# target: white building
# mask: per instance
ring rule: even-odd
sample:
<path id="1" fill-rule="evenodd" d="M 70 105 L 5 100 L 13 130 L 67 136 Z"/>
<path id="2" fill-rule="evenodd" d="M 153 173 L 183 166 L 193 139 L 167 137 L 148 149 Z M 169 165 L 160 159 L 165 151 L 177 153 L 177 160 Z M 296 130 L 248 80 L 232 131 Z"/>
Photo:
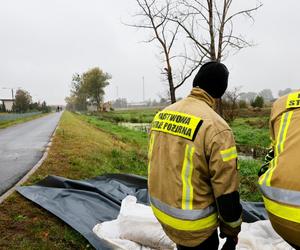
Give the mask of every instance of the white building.
<path id="1" fill-rule="evenodd" d="M 8 111 L 12 111 L 13 107 L 13 105 L 15 101 L 14 99 L 0 99 L 0 104 L 5 106 L 5 110 Z"/>

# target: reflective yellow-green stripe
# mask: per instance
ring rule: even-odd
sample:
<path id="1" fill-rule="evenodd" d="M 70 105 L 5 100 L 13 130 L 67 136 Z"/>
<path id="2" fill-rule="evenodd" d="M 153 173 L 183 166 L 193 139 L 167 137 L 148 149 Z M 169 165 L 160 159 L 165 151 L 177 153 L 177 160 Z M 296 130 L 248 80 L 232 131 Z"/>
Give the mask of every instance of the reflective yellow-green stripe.
<path id="1" fill-rule="evenodd" d="M 290 111 L 289 113 L 288 111 L 288 115 L 286 129 L 284 130 L 283 139 L 281 143 L 280 150 L 281 153 L 284 149 L 284 145 L 286 140 L 288 129 L 290 125 L 293 114 L 293 111 Z"/>
<path id="2" fill-rule="evenodd" d="M 281 121 L 280 127 L 277 138 L 277 142 L 275 146 L 275 156 L 273 164 L 273 166 L 270 170 L 267 177 L 266 181 L 266 185 L 269 186 L 271 186 L 271 182 L 272 176 L 278 164 L 278 159 L 280 152 L 281 154 L 284 149 L 284 146 L 287 134 L 288 129 L 292 118 L 293 112 L 294 111 L 291 111 L 286 113 L 282 116 Z"/>
<path id="3" fill-rule="evenodd" d="M 258 182 L 260 185 L 264 185 L 263 184 L 265 180 L 269 174 L 269 172 L 273 169 L 275 160 L 274 158 L 271 162 L 270 160 L 270 164 L 269 162 L 270 165 L 269 169 L 260 177 Z"/>
<path id="4" fill-rule="evenodd" d="M 294 207 L 277 203 L 271 200 L 270 200 L 263 196 L 264 203 L 267 210 L 271 213 L 281 218 L 298 223 L 300 223 L 300 207 Z"/>
<path id="5" fill-rule="evenodd" d="M 171 227 L 178 230 L 187 231 L 196 231 L 201 230 L 215 226 L 218 222 L 218 217 L 216 212 L 212 214 L 207 217 L 197 220 L 191 221 L 179 219 L 175 218 L 164 213 L 153 206 L 151 206 L 155 215 L 162 223 Z"/>
<path id="6" fill-rule="evenodd" d="M 193 208 L 193 188 L 192 183 L 193 163 L 193 157 L 195 150 L 195 148 L 187 144 L 185 149 L 185 153 L 183 165 L 181 175 L 183 188 L 182 189 L 182 209 L 192 210 Z"/>
<path id="7" fill-rule="evenodd" d="M 228 149 L 220 151 L 223 161 L 226 162 L 231 160 L 237 158 L 238 154 L 237 156 L 237 150 L 235 146 L 233 147 L 232 147 Z"/>
<path id="8" fill-rule="evenodd" d="M 153 148 L 155 136 L 153 133 L 151 133 L 149 145 L 148 154 L 148 176 L 149 176 L 151 165 L 150 161 L 151 162 Z"/>

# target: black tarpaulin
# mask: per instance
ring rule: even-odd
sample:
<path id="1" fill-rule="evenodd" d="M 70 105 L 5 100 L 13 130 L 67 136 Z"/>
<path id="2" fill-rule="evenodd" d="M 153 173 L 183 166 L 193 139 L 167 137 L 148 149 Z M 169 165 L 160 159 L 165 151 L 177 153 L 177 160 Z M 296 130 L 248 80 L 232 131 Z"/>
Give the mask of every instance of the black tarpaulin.
<path id="1" fill-rule="evenodd" d="M 147 189 L 147 179 L 139 176 L 124 174 L 108 174 L 91 179 L 78 181 L 56 176 L 49 176 L 40 182 L 33 186 L 28 186 L 18 187 L 17 190 L 20 194 L 49 211 L 61 219 L 81 234 L 97 249 L 111 249 L 95 235 L 92 230 L 95 225 L 102 222 L 116 219 L 119 213 L 121 202 L 126 196 L 131 195 L 136 196 L 138 203 L 149 204 Z M 248 222 L 253 222 L 259 220 L 267 219 L 267 215 L 262 203 L 243 202 L 243 221 Z"/>

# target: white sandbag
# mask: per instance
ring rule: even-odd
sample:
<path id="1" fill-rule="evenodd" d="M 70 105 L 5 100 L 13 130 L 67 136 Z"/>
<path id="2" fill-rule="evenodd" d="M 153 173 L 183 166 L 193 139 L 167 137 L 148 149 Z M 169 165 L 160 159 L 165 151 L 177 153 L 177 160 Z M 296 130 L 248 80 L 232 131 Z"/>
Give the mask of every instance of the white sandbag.
<path id="1" fill-rule="evenodd" d="M 100 238 L 108 243 L 114 249 L 146 250 L 151 249 L 174 249 L 176 245 L 169 238 L 164 232 L 160 224 L 153 214 L 151 207 L 136 203 L 137 201 L 135 196 L 127 196 L 122 202 L 120 212 L 118 218 L 115 220 L 98 224 L 93 228 L 93 232 Z"/>
<path id="2" fill-rule="evenodd" d="M 120 213 L 118 218 L 120 223 L 120 237 L 123 239 L 127 239 L 141 244 L 147 246 L 157 249 L 174 249 L 175 245 L 164 232 L 160 224 L 157 220 L 152 211 L 151 207 L 136 203 L 137 202 L 136 197 L 132 196 L 127 196 L 122 202 Z"/>
<path id="3" fill-rule="evenodd" d="M 237 249 L 242 250 L 292 250 L 293 248 L 282 239 L 274 230 L 269 220 L 265 220 L 263 221 L 258 221 L 254 223 L 243 223 L 242 226 L 241 231 L 239 235 L 239 241 Z"/>
<path id="4" fill-rule="evenodd" d="M 136 203 L 136 198 L 132 196 L 127 196 L 122 202 L 120 213 L 116 220 L 102 223 L 95 226 L 93 232 L 100 238 L 110 244 L 112 249 L 133 250 L 169 249 L 176 249 L 176 245 L 167 237 L 158 221 L 153 214 L 151 207 Z M 270 221 L 266 220 L 264 221 L 258 221 L 254 223 L 243 223 L 241 229 L 239 236 L 239 242 L 236 249 L 239 250 L 292 250 L 293 248 L 288 245 L 274 230 L 271 225 Z M 219 249 L 221 249 L 225 241 L 224 239 L 220 239 Z"/>
<path id="5" fill-rule="evenodd" d="M 154 250 L 152 249 L 141 245 L 141 244 L 133 242 L 133 241 L 122 239 L 120 239 L 119 228 L 119 224 L 118 220 L 112 220 L 114 221 L 110 221 L 98 224 L 93 228 L 93 232 L 101 239 L 106 242 L 107 245 L 113 250 Z"/>

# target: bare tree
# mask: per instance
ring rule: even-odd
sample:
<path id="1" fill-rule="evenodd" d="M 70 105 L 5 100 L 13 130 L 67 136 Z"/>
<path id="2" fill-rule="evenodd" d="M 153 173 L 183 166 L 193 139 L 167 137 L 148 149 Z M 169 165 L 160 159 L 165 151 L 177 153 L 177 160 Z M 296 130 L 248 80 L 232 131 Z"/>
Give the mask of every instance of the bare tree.
<path id="1" fill-rule="evenodd" d="M 129 26 L 149 30 L 151 35 L 147 41 L 148 43 L 155 42 L 158 44 L 164 65 L 163 68 L 162 73 L 167 79 L 170 97 L 172 103 L 176 102 L 176 97 L 175 92 L 193 73 L 201 64 L 206 55 L 203 53 L 199 54 L 195 46 L 194 45 L 186 47 L 184 43 L 184 39 L 177 39 L 181 35 L 180 30 L 180 24 L 176 22 L 172 21 L 173 18 L 178 9 L 178 4 L 176 1 L 168 0 L 136 0 L 136 2 L 139 7 L 140 12 L 134 16 L 139 19 L 139 23 L 134 25 L 130 24 Z"/>
<path id="2" fill-rule="evenodd" d="M 251 20 L 254 21 L 253 13 L 259 9 L 263 4 L 257 0 L 251 0 L 247 3 L 255 2 L 255 6 L 244 9 L 238 9 L 238 6 L 245 5 L 245 3 L 241 4 L 240 2 L 231 0 L 178 0 L 178 10 L 177 14 L 173 20 L 185 31 L 187 35 L 202 51 L 202 53 L 207 54 L 210 60 L 220 62 L 235 50 L 239 50 L 254 45 L 241 34 L 237 33 L 234 29 L 235 22 L 241 15 L 245 16 Z"/>
<path id="3" fill-rule="evenodd" d="M 223 116 L 228 122 L 231 122 L 235 120 L 235 119 L 239 114 L 239 112 L 238 101 L 241 95 L 241 93 L 240 91 L 242 87 L 235 87 L 231 90 L 229 90 L 225 92 L 223 103 L 224 107 L 224 111 Z"/>
<path id="4" fill-rule="evenodd" d="M 243 35 L 235 31 L 235 24 L 239 21 L 239 17 L 245 16 L 247 18 L 254 21 L 253 15 L 263 4 L 257 0 L 252 0 L 245 2 L 242 5 L 239 1 L 227 0 L 177 0 L 178 6 L 177 14 L 173 16 L 172 20 L 179 25 L 181 29 L 185 32 L 188 38 L 197 46 L 199 53 L 206 57 L 210 60 L 220 62 L 222 61 L 231 54 L 237 52 L 242 49 L 253 45 L 253 43 L 248 41 Z M 221 101 L 220 99 L 218 102 L 218 110 L 220 114 L 222 114 Z"/>

